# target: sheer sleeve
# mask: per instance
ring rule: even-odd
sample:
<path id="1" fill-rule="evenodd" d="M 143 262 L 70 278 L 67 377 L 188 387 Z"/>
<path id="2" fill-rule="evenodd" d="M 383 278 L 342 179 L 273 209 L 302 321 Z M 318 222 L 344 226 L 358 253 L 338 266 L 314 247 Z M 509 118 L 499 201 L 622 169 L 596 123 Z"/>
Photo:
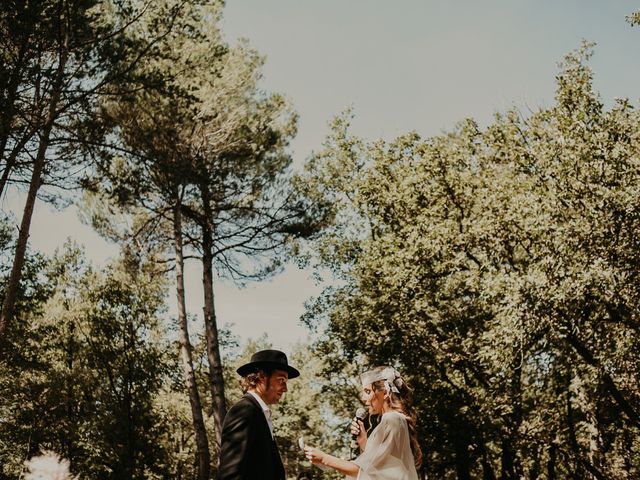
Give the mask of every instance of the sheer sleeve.
<path id="1" fill-rule="evenodd" d="M 383 415 L 379 425 L 374 430 L 367 442 L 364 452 L 354 461 L 360 468 L 357 480 L 418 480 L 418 476 L 415 468 L 406 418 L 400 412 L 388 412 Z"/>

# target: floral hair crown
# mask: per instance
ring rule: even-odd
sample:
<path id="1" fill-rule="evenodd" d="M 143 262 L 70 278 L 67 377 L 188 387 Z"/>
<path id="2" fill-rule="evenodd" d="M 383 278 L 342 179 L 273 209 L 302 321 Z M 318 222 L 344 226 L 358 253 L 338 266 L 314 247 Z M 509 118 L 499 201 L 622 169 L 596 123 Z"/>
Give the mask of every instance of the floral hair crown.
<path id="1" fill-rule="evenodd" d="M 366 372 L 361 375 L 362 382 L 366 385 L 379 381 L 384 381 L 385 390 L 388 395 L 391 392 L 399 394 L 398 386 L 400 386 L 404 383 L 398 371 L 391 367 L 386 367 L 382 369 L 374 369 Z"/>

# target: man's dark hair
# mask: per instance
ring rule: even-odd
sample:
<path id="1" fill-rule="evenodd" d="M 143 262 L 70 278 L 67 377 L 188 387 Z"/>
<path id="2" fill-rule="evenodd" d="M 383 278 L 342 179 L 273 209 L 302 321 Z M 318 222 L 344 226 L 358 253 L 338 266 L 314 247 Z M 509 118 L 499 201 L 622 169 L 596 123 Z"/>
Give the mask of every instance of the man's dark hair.
<path id="1" fill-rule="evenodd" d="M 240 383 L 241 388 L 244 395 L 247 391 L 256 387 L 260 380 L 260 374 L 264 375 L 265 379 L 268 379 L 271 375 L 277 368 L 266 366 L 265 367 L 261 367 L 241 378 Z"/>

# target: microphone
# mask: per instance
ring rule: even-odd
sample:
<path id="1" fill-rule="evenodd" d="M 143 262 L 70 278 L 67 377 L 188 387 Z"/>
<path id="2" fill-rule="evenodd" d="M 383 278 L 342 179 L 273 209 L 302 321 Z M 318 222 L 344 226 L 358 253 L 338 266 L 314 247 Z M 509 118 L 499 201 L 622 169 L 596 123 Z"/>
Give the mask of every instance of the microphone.
<path id="1" fill-rule="evenodd" d="M 358 408 L 356 411 L 355 416 L 355 420 L 359 420 L 364 422 L 367 416 L 367 411 L 363 408 Z M 352 434 L 352 438 L 355 440 L 358 436 Z"/>
<path id="2" fill-rule="evenodd" d="M 357 441 L 357 435 L 351 434 L 350 451 L 351 455 L 350 456 L 352 460 L 356 458 L 357 454 L 358 446 Z M 356 410 L 355 419 L 364 422 L 367 416 L 367 411 L 363 408 L 359 408 Z"/>

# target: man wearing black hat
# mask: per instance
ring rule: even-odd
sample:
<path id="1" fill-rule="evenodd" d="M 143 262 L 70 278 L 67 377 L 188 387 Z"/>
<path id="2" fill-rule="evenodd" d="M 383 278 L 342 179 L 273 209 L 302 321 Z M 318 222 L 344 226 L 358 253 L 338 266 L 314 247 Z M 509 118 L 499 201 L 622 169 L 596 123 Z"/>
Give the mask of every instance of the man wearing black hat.
<path id="1" fill-rule="evenodd" d="M 237 373 L 242 376 L 241 384 L 244 395 L 228 412 L 224 421 L 221 437 L 220 463 L 217 476 L 217 480 L 285 480 L 284 467 L 274 437 L 269 406 L 278 402 L 287 389 L 287 381 L 300 375 L 299 371 L 289 365 L 285 354 L 277 350 L 262 350 L 253 355 L 250 362 L 237 369 Z"/>

